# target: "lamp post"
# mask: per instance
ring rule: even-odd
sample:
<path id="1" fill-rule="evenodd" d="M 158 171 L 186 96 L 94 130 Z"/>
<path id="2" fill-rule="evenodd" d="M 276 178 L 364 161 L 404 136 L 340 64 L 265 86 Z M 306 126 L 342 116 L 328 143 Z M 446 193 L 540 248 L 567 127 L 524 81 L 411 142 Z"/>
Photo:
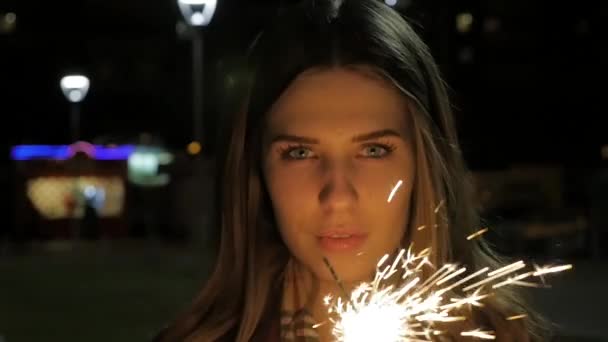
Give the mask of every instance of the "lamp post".
<path id="1" fill-rule="evenodd" d="M 72 142 L 78 141 L 80 138 L 80 103 L 83 101 L 87 94 L 89 89 L 90 83 L 89 79 L 83 75 L 67 75 L 62 78 L 60 82 L 60 86 L 63 93 L 67 100 L 71 103 L 70 120 L 70 129 Z"/>
<path id="2" fill-rule="evenodd" d="M 193 135 L 194 141 L 201 142 L 203 130 L 203 36 L 201 28 L 206 26 L 210 23 L 216 8 L 217 0 L 177 0 L 177 4 L 184 19 L 191 28 L 192 48 L 192 58 L 193 104 L 192 108 L 193 122 Z"/>
<path id="3" fill-rule="evenodd" d="M 80 104 L 85 98 L 88 92 L 90 85 L 90 81 L 86 76 L 78 74 L 71 74 L 63 77 L 60 81 L 60 86 L 63 93 L 67 100 L 71 103 L 70 120 L 70 131 L 72 142 L 73 143 L 80 140 Z M 73 187 L 74 204 L 75 202 L 77 208 L 81 200 L 80 173 L 80 168 L 78 164 L 76 164 L 75 169 L 76 175 Z M 76 217 L 72 222 L 72 232 L 74 241 L 77 241 L 81 233 L 81 220 Z"/>

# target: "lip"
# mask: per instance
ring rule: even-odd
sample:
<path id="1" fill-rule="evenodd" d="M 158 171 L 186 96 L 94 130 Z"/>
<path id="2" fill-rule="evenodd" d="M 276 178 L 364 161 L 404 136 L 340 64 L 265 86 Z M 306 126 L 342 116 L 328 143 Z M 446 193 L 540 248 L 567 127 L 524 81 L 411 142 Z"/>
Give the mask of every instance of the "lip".
<path id="1" fill-rule="evenodd" d="M 316 235 L 319 237 L 331 237 L 337 235 L 363 236 L 368 234 L 357 228 L 353 227 L 337 227 L 335 228 L 330 228 L 322 230 L 319 234 Z"/>
<path id="2" fill-rule="evenodd" d="M 365 242 L 367 240 L 368 234 L 362 232 L 356 229 L 328 229 L 317 235 L 319 244 L 322 249 L 328 252 L 345 252 L 354 251 L 360 248 Z"/>

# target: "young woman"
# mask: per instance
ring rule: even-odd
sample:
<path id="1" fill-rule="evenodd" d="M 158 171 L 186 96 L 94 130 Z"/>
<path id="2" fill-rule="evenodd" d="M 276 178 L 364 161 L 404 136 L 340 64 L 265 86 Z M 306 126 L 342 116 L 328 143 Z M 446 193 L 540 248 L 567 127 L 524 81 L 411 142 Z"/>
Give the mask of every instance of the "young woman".
<path id="1" fill-rule="evenodd" d="M 457 262 L 473 268 L 498 264 L 481 240 L 469 242 L 465 237 L 479 228 L 468 177 L 459 148 L 446 89 L 428 48 L 400 15 L 380 1 L 370 0 L 324 1 L 307 0 L 280 12 L 275 19 L 256 39 L 250 55 L 251 77 L 244 109 L 234 118 L 222 172 L 220 201 L 221 239 L 215 269 L 190 309 L 158 335 L 158 341 L 332 341 L 331 324 L 313 328 L 314 323 L 327 321 L 327 308 L 321 300 L 328 292 L 339 296 L 337 285 L 322 259 L 327 258 L 348 289 L 373 277 L 378 260 L 385 254 L 414 244 L 416 250 L 431 247 L 433 263 Z M 479 311 L 471 311 L 466 324 L 495 330 L 498 341 L 526 341 L 541 337 L 535 333 L 536 321 L 516 295 L 500 288 Z M 528 312 L 527 320 L 507 321 L 504 317 Z M 440 338 L 461 338 L 456 332 Z"/>

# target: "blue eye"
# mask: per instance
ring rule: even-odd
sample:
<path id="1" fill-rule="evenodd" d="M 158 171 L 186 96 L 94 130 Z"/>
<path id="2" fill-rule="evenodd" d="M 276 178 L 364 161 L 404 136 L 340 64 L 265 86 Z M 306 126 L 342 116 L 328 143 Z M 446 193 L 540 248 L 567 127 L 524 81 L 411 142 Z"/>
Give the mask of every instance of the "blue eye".
<path id="1" fill-rule="evenodd" d="M 288 147 L 281 152 L 281 155 L 283 159 L 292 160 L 301 160 L 308 159 L 314 157 L 312 150 L 306 147 L 302 146 L 290 146 L 292 147 Z"/>
<path id="2" fill-rule="evenodd" d="M 381 158 L 387 155 L 395 149 L 391 146 L 379 144 L 372 144 L 364 147 L 363 153 L 365 157 L 374 158 Z"/>

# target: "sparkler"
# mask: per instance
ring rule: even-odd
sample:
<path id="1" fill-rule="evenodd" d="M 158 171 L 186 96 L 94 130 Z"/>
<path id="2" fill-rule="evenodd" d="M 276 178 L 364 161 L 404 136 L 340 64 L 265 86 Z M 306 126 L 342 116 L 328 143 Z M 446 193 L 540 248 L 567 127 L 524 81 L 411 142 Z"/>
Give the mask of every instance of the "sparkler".
<path id="1" fill-rule="evenodd" d="M 375 341 L 388 342 L 405 341 L 409 342 L 430 341 L 432 337 L 444 333 L 436 327 L 437 322 L 453 322 L 465 320 L 464 316 L 458 314 L 458 309 L 473 306 L 483 306 L 482 300 L 491 295 L 491 290 L 507 285 L 526 286 L 539 286 L 535 283 L 523 280 L 570 269 L 573 265 L 565 265 L 542 267 L 534 266 L 533 270 L 524 270 L 529 267 L 522 260 L 492 271 L 487 267 L 465 276 L 466 268 L 451 264 L 447 264 L 437 269 L 429 262 L 430 248 L 414 254 L 411 247 L 407 250 L 402 249 L 391 263 L 387 263 L 390 255 L 385 255 L 377 264 L 376 273 L 373 281 L 360 284 L 349 296 L 333 298 L 328 295 L 325 300 L 334 327 L 333 334 L 341 342 Z M 481 339 L 495 339 L 494 332 L 477 329 L 469 331 L 461 331 L 460 335 Z M 324 261 L 342 290 L 342 283 L 326 257 Z M 523 314 L 506 318 L 510 320 L 525 318 Z M 432 273 L 425 280 L 422 274 L 430 269 Z"/>
<path id="2" fill-rule="evenodd" d="M 492 291 L 503 286 L 519 286 L 540 287 L 544 285 L 544 275 L 571 269 L 573 265 L 541 266 L 534 265 L 532 270 L 521 260 L 492 271 L 488 266 L 467 275 L 467 268 L 452 264 L 446 264 L 437 269 L 429 260 L 430 247 L 414 254 L 411 246 L 407 250 L 401 249 L 391 263 L 387 262 L 390 256 L 386 255 L 377 263 L 374 281 L 361 283 L 348 296 L 338 275 L 327 258 L 322 258 L 342 292 L 342 297 L 333 298 L 327 295 L 324 300 L 330 315 L 330 321 L 334 324 L 333 335 L 341 342 L 377 341 L 382 342 L 417 342 L 430 341 L 433 336 L 444 334 L 437 327 L 439 322 L 448 323 L 466 320 L 465 316 L 458 313 L 461 308 L 482 307 L 484 299 L 491 295 Z M 481 339 L 495 339 L 494 332 L 479 328 L 469 331 L 461 331 L 459 335 Z M 390 203 L 403 183 L 400 179 L 392 189 L 387 199 Z M 471 240 L 485 234 L 488 229 L 484 228 L 466 237 Z M 526 314 L 518 314 L 506 318 L 506 320 L 514 320 L 526 318 Z M 441 201 L 433 210 L 436 215 L 445 202 Z M 536 277 L 541 278 L 542 284 L 525 280 Z M 418 231 L 426 229 L 426 225 L 417 226 Z"/>

